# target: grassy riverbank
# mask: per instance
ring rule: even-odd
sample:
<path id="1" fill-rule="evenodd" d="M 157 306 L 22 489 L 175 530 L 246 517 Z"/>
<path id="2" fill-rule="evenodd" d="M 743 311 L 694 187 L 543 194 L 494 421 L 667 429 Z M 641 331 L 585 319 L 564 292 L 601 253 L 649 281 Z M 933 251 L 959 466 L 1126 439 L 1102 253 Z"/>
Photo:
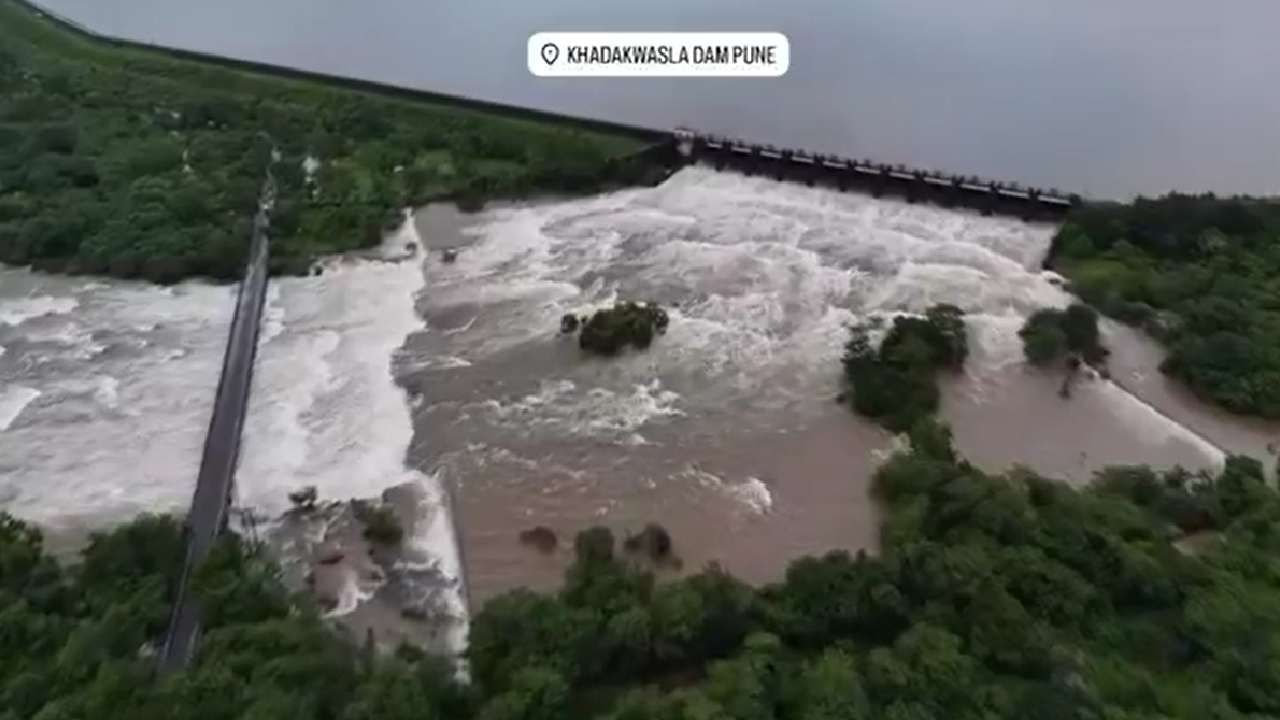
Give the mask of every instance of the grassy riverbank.
<path id="1" fill-rule="evenodd" d="M 651 180 L 654 170 L 645 161 L 629 159 L 648 139 L 622 128 L 613 133 L 593 124 L 493 112 L 461 104 L 314 80 L 295 74 L 268 74 L 234 62 L 201 62 L 172 53 L 87 37 L 36 15 L 12 0 L 0 0 L 0 261 L 55 271 L 89 272 L 170 282 L 193 274 L 227 279 L 238 275 L 249 239 L 248 223 L 274 146 L 279 153 L 273 169 L 279 188 L 273 228 L 273 271 L 303 272 L 314 256 L 372 245 L 402 207 L 448 197 L 468 202 L 546 192 L 585 192 L 610 184 Z"/>

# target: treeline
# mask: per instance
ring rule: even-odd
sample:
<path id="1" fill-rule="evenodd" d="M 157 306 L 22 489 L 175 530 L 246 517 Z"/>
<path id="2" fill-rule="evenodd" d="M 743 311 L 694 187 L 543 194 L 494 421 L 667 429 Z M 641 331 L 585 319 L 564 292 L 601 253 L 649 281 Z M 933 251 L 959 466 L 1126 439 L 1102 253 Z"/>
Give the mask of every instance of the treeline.
<path id="1" fill-rule="evenodd" d="M 1073 303 L 1065 309 L 1043 308 L 1031 314 L 1018 333 L 1023 342 L 1024 355 L 1031 364 L 1043 367 L 1048 366 L 1066 357 L 1075 359 L 1068 362 L 1085 362 L 1096 365 L 1104 362 L 1109 352 L 1101 343 L 1096 311 L 1086 305 Z"/>
<path id="2" fill-rule="evenodd" d="M 1236 412 L 1280 419 L 1280 201 L 1172 194 L 1158 199 L 1139 199 L 1130 204 L 1092 204 L 1073 211 L 1054 240 L 1050 263 L 1071 280 L 1071 290 L 1104 313 L 1144 329 L 1165 342 L 1169 354 L 1160 369 L 1184 382 L 1201 396 Z"/>
<path id="3" fill-rule="evenodd" d="M 317 255 L 377 244 L 386 227 L 399 221 L 400 208 L 448 197 L 474 205 L 486 198 L 541 192 L 589 190 L 608 182 L 641 181 L 654 170 L 642 161 L 620 159 L 638 148 L 638 141 L 585 130 L 358 92 L 299 80 L 268 77 L 85 40 L 32 15 L 7 0 L 0 0 L 0 261 L 58 271 L 102 273 L 167 282 L 194 275 L 227 278 L 239 276 L 250 237 L 250 222 L 274 148 L 278 196 L 273 225 L 273 271 L 304 272 Z"/>
<path id="4" fill-rule="evenodd" d="M 911 430 L 912 451 L 896 454 L 876 473 L 875 490 L 888 509 L 879 558 L 839 551 L 794 562 L 781 582 L 755 590 L 715 568 L 665 584 L 618 555 L 607 529 L 585 531 L 575 543 L 576 559 L 557 594 L 514 591 L 490 601 L 474 618 L 468 655 L 472 682 L 458 685 L 448 667 L 407 646 L 385 654 L 341 636 L 304 599 L 284 592 L 271 565 L 228 537 L 197 576 L 207 627 L 193 669 L 156 681 L 150 673 L 181 551 L 178 526 L 167 518 L 145 518 L 92 541 L 78 566 L 64 570 L 43 554 L 37 532 L 8 518 L 0 526 L 0 718 L 66 718 L 418 720 L 422 718 L 537 720 L 595 717 L 616 720 L 938 720 L 1051 718 L 1242 720 L 1280 715 L 1280 532 L 1280 500 L 1253 460 L 1233 456 L 1217 476 L 1135 467 L 1109 468 L 1082 492 L 1024 469 L 988 475 L 956 456 L 948 429 L 926 418 Z"/>

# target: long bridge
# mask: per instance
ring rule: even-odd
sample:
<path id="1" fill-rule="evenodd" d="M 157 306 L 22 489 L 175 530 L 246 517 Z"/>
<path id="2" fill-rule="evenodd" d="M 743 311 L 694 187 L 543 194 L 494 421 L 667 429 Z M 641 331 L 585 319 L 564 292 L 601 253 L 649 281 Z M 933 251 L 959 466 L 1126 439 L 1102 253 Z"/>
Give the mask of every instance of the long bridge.
<path id="1" fill-rule="evenodd" d="M 163 674 L 186 667 L 194 655 L 200 633 L 200 609 L 197 597 L 191 587 L 192 576 L 213 548 L 217 539 L 226 529 L 233 496 L 243 425 L 250 396 L 262 311 L 267 299 L 270 209 L 274 200 L 274 184 L 268 168 L 253 226 L 253 237 L 230 326 L 223 362 L 190 509 L 185 522 L 186 553 L 175 591 L 174 605 L 165 639 L 158 655 L 158 670 Z"/>

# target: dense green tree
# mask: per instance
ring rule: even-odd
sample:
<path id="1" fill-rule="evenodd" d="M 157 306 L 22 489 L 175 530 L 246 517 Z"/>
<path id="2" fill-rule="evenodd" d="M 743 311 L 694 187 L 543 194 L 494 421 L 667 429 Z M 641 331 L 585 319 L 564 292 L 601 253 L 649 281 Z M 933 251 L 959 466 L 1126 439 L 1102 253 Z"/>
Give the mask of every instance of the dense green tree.
<path id="1" fill-rule="evenodd" d="M 394 659 L 380 663 L 361 685 L 341 716 L 341 720 L 430 720 L 449 717 L 441 706 L 441 699 L 447 699 L 448 695 L 440 691 L 448 686 L 448 682 L 424 682 L 421 671 L 409 664 Z"/>
<path id="2" fill-rule="evenodd" d="M 1022 339 L 1025 356 L 1032 365 L 1047 366 L 1062 358 L 1066 352 L 1067 344 L 1066 334 L 1061 326 L 1061 312 L 1055 309 L 1042 309 L 1032 314 L 1028 319 L 1019 333 Z"/>
<path id="3" fill-rule="evenodd" d="M 516 672 L 508 690 L 493 697 L 483 706 L 477 716 L 478 720 L 560 720 L 566 716 L 569 701 L 570 689 L 564 678 L 555 672 L 545 668 L 529 667 Z"/>
<path id="4" fill-rule="evenodd" d="M 1023 469 L 990 476 L 957 457 L 948 429 L 929 419 L 912 429 L 913 449 L 890 458 L 876 474 L 877 493 L 888 512 L 880 558 L 838 552 L 794 562 L 781 583 L 751 590 L 715 568 L 662 584 L 614 552 L 612 535 L 601 528 L 580 535 L 565 589 L 553 596 L 518 590 L 495 598 L 475 615 L 471 629 L 471 688 L 459 686 L 446 666 L 411 648 L 373 657 L 339 634 L 303 599 L 281 591 L 277 575 L 260 553 L 229 538 L 196 577 L 209 614 L 197 661 L 188 672 L 153 681 L 149 657 L 162 626 L 152 609 L 166 607 L 177 554 L 172 520 L 148 517 L 94 539 L 69 571 L 47 561 L 36 530 L 0 514 L 0 702 L 15 718 L 119 717 L 228 720 L 290 716 L 339 720 L 373 717 L 522 718 L 604 717 L 618 720 L 871 718 L 1216 718 L 1242 720 L 1275 714 L 1280 693 L 1280 598 L 1273 558 L 1280 549 L 1280 500 L 1256 461 L 1233 456 L 1216 475 L 1126 467 L 1109 469 L 1081 492 Z M 1222 538 L 1191 553 L 1174 544 L 1208 529 Z"/>
<path id="5" fill-rule="evenodd" d="M 897 433 L 907 431 L 919 420 L 935 411 L 939 403 L 940 395 L 934 376 L 939 368 L 960 369 L 968 352 L 962 311 L 958 307 L 943 304 L 929 308 L 924 317 L 897 316 L 877 349 L 871 342 L 869 325 L 859 325 L 852 328 L 843 359 L 846 394 L 855 412 L 874 419 Z"/>
<path id="6" fill-rule="evenodd" d="M 1280 418 L 1280 352 L 1276 346 L 1280 321 L 1274 277 L 1280 268 L 1280 254 L 1274 251 L 1280 232 L 1280 204 L 1274 200 L 1174 194 L 1157 199 L 1141 199 L 1129 204 L 1104 203 L 1087 205 L 1073 211 L 1055 238 L 1050 263 L 1071 280 L 1071 289 L 1102 312 L 1142 328 L 1168 344 L 1168 355 L 1161 370 L 1186 383 L 1199 394 L 1237 412 Z"/>
<path id="7" fill-rule="evenodd" d="M 286 259 L 272 264 L 272 271 L 305 272 L 317 255 L 374 245 L 381 239 L 386 219 L 408 206 L 435 199 L 521 195 L 534 191 L 582 191 L 634 179 L 623 171 L 633 164 L 612 161 L 641 149 L 640 141 L 572 126 L 495 115 L 433 102 L 419 102 L 175 58 L 165 54 L 74 36 L 22 6 L 6 0 L 0 6 L 0 47 L 5 53 L 0 75 L 0 207 L 10 207 L 14 196 L 25 193 L 21 227 L 0 231 L 0 262 L 31 263 L 45 270 L 87 271 L 170 282 L 194 275 L 234 278 L 242 264 L 249 234 L 234 225 L 253 214 L 268 166 L 273 166 L 278 202 L 292 204 L 294 216 L 273 228 L 273 248 Z M 87 203 L 105 210 L 70 228 L 65 218 Z M 425 152 L 449 152 L 453 161 L 434 165 L 420 162 Z M 308 183 L 303 165 L 309 158 L 319 168 Z M 113 219 L 128 225 L 130 233 L 107 231 Z M 232 231 L 242 242 L 208 242 Z"/>
<path id="8" fill-rule="evenodd" d="M 1092 308 L 1074 302 L 1064 310 L 1049 308 L 1038 310 L 1029 317 L 1019 332 L 1027 361 L 1035 365 L 1046 366 L 1058 361 L 1069 351 L 1077 358 L 1093 364 L 1102 363 L 1109 353 L 1101 343 L 1097 325 L 1098 315 Z"/>
<path id="9" fill-rule="evenodd" d="M 863 688 L 863 684 L 854 656 L 839 650 L 828 650 L 805 666 L 800 677 L 800 687 L 796 694 L 798 705 L 791 713 L 799 720 L 868 720 L 873 717 L 871 705 Z"/>

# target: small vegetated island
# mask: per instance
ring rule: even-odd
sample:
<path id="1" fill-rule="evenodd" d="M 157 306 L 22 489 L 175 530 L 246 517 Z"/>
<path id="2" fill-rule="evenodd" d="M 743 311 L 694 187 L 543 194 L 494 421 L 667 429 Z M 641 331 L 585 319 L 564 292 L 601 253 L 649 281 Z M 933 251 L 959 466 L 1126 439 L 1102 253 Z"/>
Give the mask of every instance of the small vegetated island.
<path id="1" fill-rule="evenodd" d="M 1065 370 L 1059 394 L 1065 398 L 1070 397 L 1072 384 L 1083 365 L 1087 364 L 1105 375 L 1107 371 L 1104 364 L 1110 351 L 1101 343 L 1097 312 L 1085 304 L 1073 303 L 1065 309 L 1045 308 L 1033 313 L 1019 331 L 1025 357 L 1032 365 L 1047 368 L 1057 365 Z"/>
<path id="2" fill-rule="evenodd" d="M 579 317 L 572 314 L 565 315 L 561 322 L 561 332 L 568 334 L 579 332 L 579 346 L 584 350 L 596 355 L 615 356 L 629 346 L 640 350 L 648 348 L 656 336 L 665 333 L 669 323 L 669 315 L 657 304 L 626 301 L 597 311 L 588 317 Z"/>
<path id="3" fill-rule="evenodd" d="M 534 192 L 583 192 L 614 183 L 653 180 L 655 167 L 630 157 L 643 141 L 564 123 L 490 113 L 440 101 L 410 99 L 302 79 L 259 73 L 234 64 L 201 63 L 164 53 L 108 43 L 70 33 L 9 0 L 0 0 L 0 263 L 29 264 L 43 270 L 97 273 L 167 282 L 194 275 L 226 279 L 239 277 L 251 235 L 250 225 L 268 165 L 277 183 L 277 198 L 272 217 L 272 271 L 304 272 L 319 255 L 376 245 L 387 228 L 399 222 L 402 208 L 448 197 L 467 203 Z"/>
<path id="4" fill-rule="evenodd" d="M 892 323 L 877 349 L 872 340 L 872 332 L 879 329 L 874 323 L 862 323 L 852 328 L 843 359 L 846 390 L 841 397 L 849 402 L 856 412 L 873 419 L 895 432 L 908 431 L 918 420 L 936 411 L 939 401 L 936 373 L 941 369 L 960 370 L 969 352 L 963 311 L 954 305 L 938 304 L 929 308 L 923 317 L 901 315 L 893 318 Z"/>
<path id="5" fill-rule="evenodd" d="M 1048 366 L 1065 358 L 1072 364 L 1083 362 L 1099 366 L 1110 352 L 1101 344 L 1096 311 L 1085 305 L 1074 303 L 1065 309 L 1049 308 L 1041 309 L 1030 316 L 1019 333 L 1024 345 L 1024 354 L 1029 362 L 1038 366 Z"/>

